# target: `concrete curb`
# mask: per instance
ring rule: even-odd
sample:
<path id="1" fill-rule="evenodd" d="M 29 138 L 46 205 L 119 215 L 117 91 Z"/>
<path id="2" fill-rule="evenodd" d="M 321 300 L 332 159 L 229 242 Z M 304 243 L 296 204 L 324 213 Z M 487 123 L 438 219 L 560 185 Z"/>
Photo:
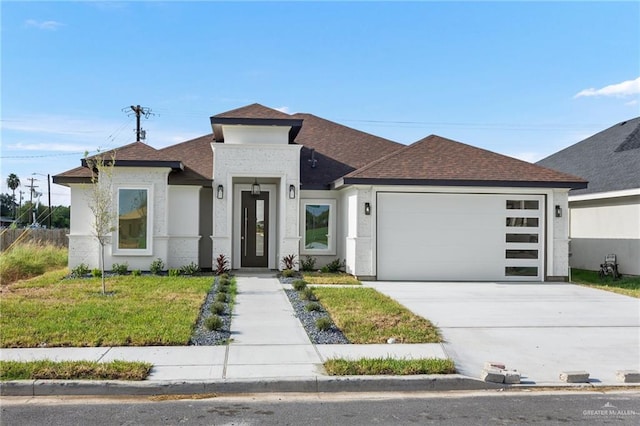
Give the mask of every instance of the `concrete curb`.
<path id="1" fill-rule="evenodd" d="M 123 381 L 42 380 L 9 381 L 0 383 L 0 396 L 140 396 L 163 395 L 216 394 L 262 393 L 267 392 L 296 393 L 350 392 L 398 392 L 472 390 L 504 389 L 504 385 L 489 383 L 457 374 L 447 375 L 383 376 L 354 376 L 275 379 L 247 379 L 204 381 L 143 381 L 139 382 Z"/>

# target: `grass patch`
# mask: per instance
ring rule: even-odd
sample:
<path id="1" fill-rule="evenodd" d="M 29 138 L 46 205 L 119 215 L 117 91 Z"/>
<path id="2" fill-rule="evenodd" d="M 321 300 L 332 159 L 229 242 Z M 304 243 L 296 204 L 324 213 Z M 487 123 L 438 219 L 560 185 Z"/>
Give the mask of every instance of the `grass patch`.
<path id="1" fill-rule="evenodd" d="M 0 361 L 0 380 L 4 381 L 13 380 L 34 380 L 38 379 L 71 380 L 127 380 L 136 381 L 145 380 L 149 374 L 152 367 L 151 363 L 138 362 L 116 361 L 101 363 L 90 361 L 69 361 L 55 362 L 46 360 L 28 362 L 6 361 Z"/>
<path id="2" fill-rule="evenodd" d="M 99 278 L 81 279 L 63 279 L 67 269 L 50 272 L 30 280 L 17 282 L 4 288 L 0 304 L 0 347 L 67 347 L 178 345 L 187 345 L 198 317 L 200 308 L 212 283 L 212 277 L 118 276 L 108 278 L 108 295 L 100 295 L 101 283 Z"/>
<path id="3" fill-rule="evenodd" d="M 427 320 L 414 314 L 397 302 L 371 288 L 341 288 L 317 287 L 312 290 L 330 315 L 337 327 L 341 330 L 351 343 L 356 344 L 386 343 L 389 338 L 395 338 L 398 343 L 437 343 L 442 341 L 439 330 Z"/>
<path id="4" fill-rule="evenodd" d="M 326 371 L 331 375 L 407 375 L 430 374 L 452 374 L 456 372 L 454 362 L 449 359 L 426 358 L 418 359 L 406 359 L 376 358 L 372 359 L 364 358 L 359 360 L 333 359 L 327 360 L 324 364 Z"/>
<path id="5" fill-rule="evenodd" d="M 9 284 L 40 275 L 48 271 L 58 269 L 66 266 L 67 262 L 68 251 L 65 247 L 60 247 L 48 244 L 27 243 L 14 246 L 11 250 L 0 253 L 0 273 L 1 281 L 3 285 Z"/>
<path id="6" fill-rule="evenodd" d="M 610 277 L 600 278 L 597 271 L 592 271 L 577 269 L 572 269 L 572 282 L 625 295 L 637 298 L 640 298 L 640 276 L 624 276 L 620 279 L 614 280 Z"/>
<path id="7" fill-rule="evenodd" d="M 344 273 L 333 273 L 311 272 L 302 272 L 303 279 L 309 284 L 314 285 L 312 284 L 323 285 L 329 284 L 352 285 L 361 285 L 361 282 L 355 277 L 351 275 Z"/>

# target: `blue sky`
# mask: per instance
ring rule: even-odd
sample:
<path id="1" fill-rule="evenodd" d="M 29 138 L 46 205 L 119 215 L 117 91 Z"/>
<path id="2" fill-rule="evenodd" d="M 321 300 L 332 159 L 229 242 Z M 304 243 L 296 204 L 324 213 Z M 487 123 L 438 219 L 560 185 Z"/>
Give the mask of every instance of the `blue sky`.
<path id="1" fill-rule="evenodd" d="M 621 121 L 640 115 L 640 2 L 490 2 L 333 3 L 323 2 L 189 2 L 1 2 L 1 192 L 7 192 L 6 176 L 16 172 L 26 187 L 28 177 L 38 178 L 39 189 L 46 194 L 46 177 L 78 166 L 84 151 L 105 150 L 135 141 L 135 120 L 122 110 L 137 104 L 151 108 L 155 114 L 142 122 L 149 145 L 159 148 L 211 132 L 209 116 L 255 102 L 290 113 L 306 112 L 403 143 L 412 143 L 428 135 L 435 134 L 533 162 Z M 52 185 L 52 204 L 70 204 L 67 188 Z"/>

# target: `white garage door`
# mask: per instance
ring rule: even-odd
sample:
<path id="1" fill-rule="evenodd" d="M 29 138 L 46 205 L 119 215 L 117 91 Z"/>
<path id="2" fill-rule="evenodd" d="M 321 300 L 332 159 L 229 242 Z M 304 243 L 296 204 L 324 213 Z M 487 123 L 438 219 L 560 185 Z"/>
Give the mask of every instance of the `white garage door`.
<path id="1" fill-rule="evenodd" d="M 534 195 L 411 193 L 377 193 L 377 276 L 379 280 L 516 281 L 539 281 L 543 279 L 544 215 L 544 195 Z"/>

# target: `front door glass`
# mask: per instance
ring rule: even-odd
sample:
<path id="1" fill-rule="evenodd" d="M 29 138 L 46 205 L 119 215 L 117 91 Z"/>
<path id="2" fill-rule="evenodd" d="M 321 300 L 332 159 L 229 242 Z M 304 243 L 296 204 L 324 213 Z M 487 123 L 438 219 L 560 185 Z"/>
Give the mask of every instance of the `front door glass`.
<path id="1" fill-rule="evenodd" d="M 259 195 L 253 195 L 248 191 L 242 191 L 241 245 L 241 267 L 268 267 L 268 237 L 269 219 L 268 215 L 269 207 L 269 192 L 264 192 Z"/>

